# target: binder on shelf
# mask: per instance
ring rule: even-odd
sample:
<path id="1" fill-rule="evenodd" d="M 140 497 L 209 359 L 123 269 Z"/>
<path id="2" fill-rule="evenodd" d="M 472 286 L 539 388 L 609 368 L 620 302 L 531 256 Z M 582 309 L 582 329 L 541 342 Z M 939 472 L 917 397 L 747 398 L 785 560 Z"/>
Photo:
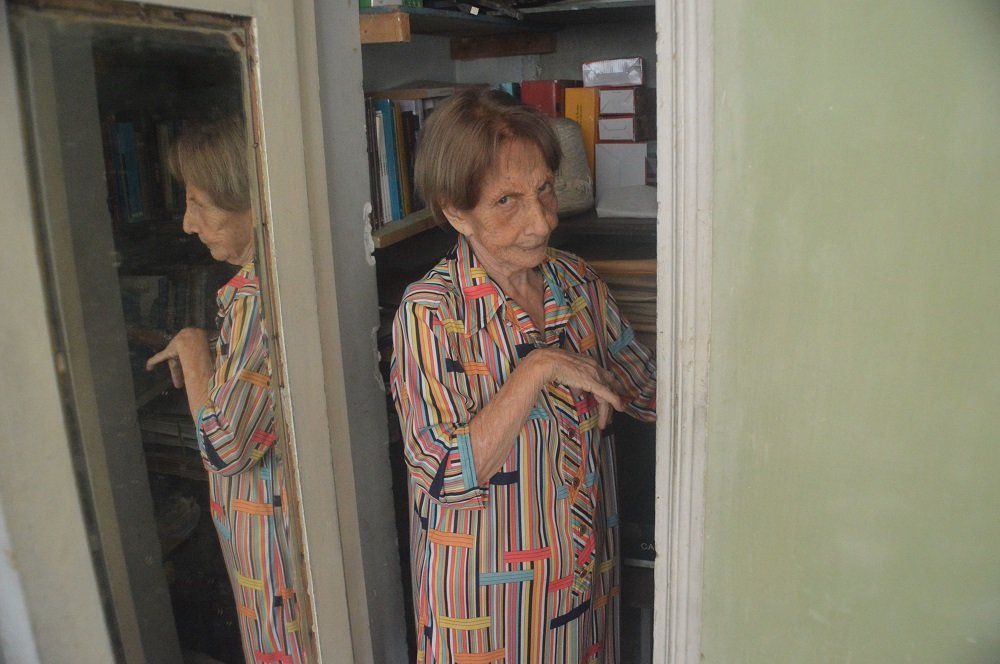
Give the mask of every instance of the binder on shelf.
<path id="1" fill-rule="evenodd" d="M 122 215 L 121 221 L 128 223 L 137 223 L 143 220 L 142 198 L 140 184 L 139 160 L 135 137 L 135 129 L 132 122 L 117 122 L 112 126 L 113 136 L 113 153 L 116 177 L 116 187 L 119 209 Z"/>
<path id="2" fill-rule="evenodd" d="M 564 79 L 555 79 L 553 80 L 521 80 L 521 103 L 539 108 L 542 112 L 551 117 L 564 117 L 565 109 L 565 89 L 580 86 L 580 81 Z"/>
<path id="3" fill-rule="evenodd" d="M 388 183 L 388 171 L 386 141 L 384 126 L 385 122 L 383 111 L 377 108 L 374 112 L 376 142 L 378 159 L 378 178 L 376 182 L 380 204 L 379 213 L 381 226 L 392 220 L 392 206 Z"/>
<path id="4" fill-rule="evenodd" d="M 375 111 L 373 99 L 366 98 L 365 103 L 367 160 L 372 211 L 370 215 L 369 221 L 373 231 L 377 229 L 384 221 L 382 210 L 382 198 L 380 188 L 380 158 L 377 140 L 377 129 L 375 125 Z"/>
<path id="5" fill-rule="evenodd" d="M 565 90 L 565 117 L 573 120 L 580 125 L 585 150 L 592 180 L 595 176 L 595 145 L 597 138 L 598 100 L 598 92 L 597 88 L 577 87 L 572 87 Z"/>
<path id="6" fill-rule="evenodd" d="M 386 179 L 390 208 L 390 214 L 388 220 L 397 220 L 403 216 L 403 202 L 401 190 L 401 177 L 399 167 L 399 158 L 397 146 L 396 125 L 395 119 L 397 106 L 389 99 L 375 99 L 376 110 L 381 111 L 383 123 L 386 172 Z"/>

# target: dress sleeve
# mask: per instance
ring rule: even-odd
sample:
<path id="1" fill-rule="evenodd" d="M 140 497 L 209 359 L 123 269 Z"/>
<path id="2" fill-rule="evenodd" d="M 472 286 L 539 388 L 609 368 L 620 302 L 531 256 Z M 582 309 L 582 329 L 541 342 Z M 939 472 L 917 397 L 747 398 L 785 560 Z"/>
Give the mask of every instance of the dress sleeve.
<path id="1" fill-rule="evenodd" d="M 634 330 L 625 318 L 603 280 L 597 280 L 597 290 L 599 305 L 608 341 L 607 367 L 623 385 L 627 391 L 625 410 L 631 416 L 642 421 L 656 421 L 656 365 L 652 352 L 637 340 Z"/>
<path id="2" fill-rule="evenodd" d="M 433 500 L 454 505 L 479 506 L 485 499 L 487 491 L 478 483 L 468 426 L 472 416 L 467 390 L 462 384 L 464 374 L 450 370 L 452 363 L 449 352 L 448 333 L 437 313 L 423 305 L 404 301 L 397 313 L 393 329 L 394 352 L 390 375 L 393 398 L 400 421 L 406 460 L 411 481 Z"/>
<path id="3" fill-rule="evenodd" d="M 205 464 L 209 469 L 224 475 L 236 475 L 257 463 L 275 442 L 274 425 L 274 409 L 270 388 L 270 365 L 262 325 L 259 294 L 236 297 L 222 323 L 215 373 L 210 386 L 208 401 L 199 412 L 196 423 L 199 444 Z"/>

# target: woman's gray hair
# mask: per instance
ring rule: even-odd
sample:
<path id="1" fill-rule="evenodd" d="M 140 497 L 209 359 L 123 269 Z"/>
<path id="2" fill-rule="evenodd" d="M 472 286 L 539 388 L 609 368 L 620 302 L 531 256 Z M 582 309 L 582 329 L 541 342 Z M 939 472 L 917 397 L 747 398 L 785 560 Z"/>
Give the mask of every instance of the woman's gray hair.
<path id="1" fill-rule="evenodd" d="M 471 210 L 478 203 L 483 183 L 492 174 L 501 146 L 516 140 L 524 140 L 538 147 L 548 167 L 555 173 L 560 166 L 561 152 L 558 139 L 545 115 L 536 108 L 521 104 L 505 92 L 483 88 L 468 88 L 458 92 L 435 107 L 422 130 L 415 160 L 414 177 L 417 193 L 430 208 L 438 224 L 448 225 L 441 208 L 445 205 L 451 205 L 460 210 Z"/>
<path id="2" fill-rule="evenodd" d="M 251 208 L 248 161 L 248 147 L 244 122 L 240 116 L 232 116 L 219 120 L 186 124 L 169 152 L 169 167 L 172 175 L 184 184 L 191 184 L 205 192 L 217 207 L 232 212 L 241 212 Z"/>

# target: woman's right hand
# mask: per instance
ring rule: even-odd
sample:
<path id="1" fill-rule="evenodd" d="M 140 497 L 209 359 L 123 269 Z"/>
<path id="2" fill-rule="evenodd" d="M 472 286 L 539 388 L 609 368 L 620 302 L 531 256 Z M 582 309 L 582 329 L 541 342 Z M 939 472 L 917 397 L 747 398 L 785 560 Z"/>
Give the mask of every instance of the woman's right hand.
<path id="1" fill-rule="evenodd" d="M 172 381 L 175 387 L 180 388 L 185 386 L 189 377 L 184 374 L 196 370 L 199 376 L 204 376 L 206 384 L 212 369 L 212 364 L 207 332 L 198 328 L 189 327 L 181 330 L 169 341 L 165 348 L 148 359 L 146 366 L 147 371 L 153 369 L 156 365 L 166 361 L 170 370 Z"/>
<path id="2" fill-rule="evenodd" d="M 602 429 L 610 423 L 612 410 L 622 411 L 624 407 L 622 396 L 626 391 L 611 372 L 601 366 L 589 356 L 560 349 L 541 348 L 532 352 L 525 360 L 542 363 L 545 382 L 556 382 L 565 385 L 576 395 L 582 392 L 589 392 L 597 400 L 599 409 L 598 424 Z"/>

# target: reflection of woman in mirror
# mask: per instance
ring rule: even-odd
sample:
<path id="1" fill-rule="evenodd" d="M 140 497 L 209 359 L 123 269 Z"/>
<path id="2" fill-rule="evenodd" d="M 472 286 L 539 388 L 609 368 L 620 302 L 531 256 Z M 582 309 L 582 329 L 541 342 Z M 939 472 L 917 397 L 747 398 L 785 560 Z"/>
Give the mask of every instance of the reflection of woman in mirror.
<path id="1" fill-rule="evenodd" d="M 638 342 L 603 281 L 579 257 L 547 247 L 557 221 L 554 176 L 561 162 L 558 141 L 543 114 L 496 90 L 465 90 L 436 107 L 422 131 L 415 170 L 418 188 L 438 220 L 449 223 L 459 234 L 456 248 L 422 279 L 408 288 L 394 322 L 391 382 L 404 440 L 411 505 L 411 555 L 419 662 L 617 662 L 620 577 L 613 436 L 606 428 L 614 409 L 649 422 L 655 418 L 655 367 L 651 352 Z"/>
<path id="2" fill-rule="evenodd" d="M 218 293 L 220 333 L 213 352 L 205 329 L 183 328 L 163 350 L 149 359 L 147 370 L 166 360 L 175 386 L 185 388 L 203 459 L 209 475 L 211 509 L 236 601 L 246 661 L 300 662 L 304 659 L 298 637 L 298 604 L 293 588 L 288 543 L 288 519 L 283 472 L 275 449 L 275 414 L 269 382 L 271 372 L 255 257 L 254 221 L 251 210 L 245 130 L 241 121 L 230 119 L 187 128 L 173 147 L 170 160 L 172 173 L 185 185 L 186 207 L 183 224 L 184 232 L 198 235 L 215 259 L 240 266 L 240 270 Z"/>

